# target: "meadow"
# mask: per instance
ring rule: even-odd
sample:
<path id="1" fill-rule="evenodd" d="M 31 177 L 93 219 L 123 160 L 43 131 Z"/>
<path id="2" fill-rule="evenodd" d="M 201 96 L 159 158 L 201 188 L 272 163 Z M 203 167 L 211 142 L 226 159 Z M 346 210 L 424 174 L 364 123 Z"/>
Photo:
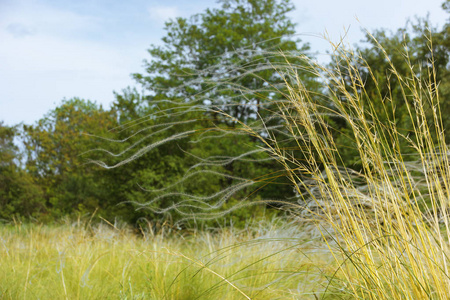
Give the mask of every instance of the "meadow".
<path id="1" fill-rule="evenodd" d="M 121 228 L 104 222 L 93 225 L 86 221 L 47 226 L 17 224 L 1 227 L 0 234 L 2 243 L 0 266 L 0 299 L 314 299 L 322 296 L 328 284 L 325 276 L 336 270 L 336 264 L 317 232 L 310 227 L 303 227 L 293 223 L 269 220 L 253 224 L 246 229 L 236 230 L 230 227 L 208 231 L 180 232 L 170 227 L 162 227 L 157 234 L 152 233 L 151 227 L 141 229 L 138 233 L 125 226 Z M 329 293 L 336 292 L 334 286 L 329 286 Z"/>
<path id="2" fill-rule="evenodd" d="M 335 50 L 332 66 L 322 66 L 304 56 L 300 69 L 314 74 L 322 85 L 322 94 L 305 89 L 297 69 L 288 62 L 284 65 L 270 66 L 276 68 L 284 82 L 282 87 L 274 87 L 283 98 L 264 99 L 271 115 L 252 124 L 241 121 L 218 109 L 213 111 L 237 123 L 232 131 L 240 135 L 246 134 L 259 141 L 260 149 L 278 163 L 298 195 L 296 200 L 259 199 L 255 204 L 277 205 L 289 213 L 286 219 L 253 221 L 240 230 L 230 227 L 201 230 L 179 230 L 175 227 L 162 226 L 156 233 L 151 225 L 134 230 L 105 222 L 78 221 L 58 226 L 33 225 L 17 223 L 1 227 L 0 294 L 2 299 L 297 299 L 448 299 L 450 294 L 450 235 L 449 226 L 450 172 L 449 153 L 439 90 L 432 53 L 424 68 L 418 68 L 410 63 L 407 50 L 402 54 L 409 69 L 400 73 L 380 44 L 379 50 L 384 53 L 389 80 L 380 82 L 360 54 L 339 45 L 332 45 Z M 171 196 L 182 196 L 184 200 L 158 212 L 174 211 L 188 218 L 202 217 L 213 219 L 249 205 L 238 203 L 226 211 L 220 211 L 232 194 L 254 183 L 250 181 L 231 186 L 225 193 L 198 196 L 176 191 L 177 183 L 159 190 Z M 190 129 L 149 145 L 142 146 L 143 137 L 129 148 L 143 147 L 133 155 L 112 166 L 97 161 L 101 166 L 118 168 L 168 140 L 173 141 L 202 131 L 201 139 L 222 135 L 225 131 L 218 127 L 212 129 Z M 214 171 L 203 169 L 186 175 L 180 182 L 194 181 L 193 176 Z M 343 155 L 353 154 L 359 170 L 346 165 Z M 338 121 L 344 125 L 337 136 L 334 126 Z M 205 159 L 201 167 L 215 166 L 213 161 Z M 269 125 L 275 118 L 279 121 L 275 127 Z M 193 112 L 193 105 L 185 108 L 188 113 Z M 171 107 L 167 111 L 183 114 Z M 366 89 L 369 85 L 376 87 L 370 92 Z M 223 161 L 216 161 L 216 166 L 224 165 Z"/>

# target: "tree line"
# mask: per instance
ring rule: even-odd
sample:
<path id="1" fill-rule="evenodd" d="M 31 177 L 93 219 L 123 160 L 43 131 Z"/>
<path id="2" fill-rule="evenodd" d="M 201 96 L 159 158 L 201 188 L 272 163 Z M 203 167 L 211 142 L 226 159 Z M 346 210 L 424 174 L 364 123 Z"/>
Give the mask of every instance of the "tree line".
<path id="1" fill-rule="evenodd" d="M 289 0 L 222 0 L 220 8 L 207 10 L 189 18 L 178 18 L 167 21 L 162 45 L 151 45 L 148 51 L 150 59 L 145 62 L 145 74 L 132 74 L 141 90 L 127 88 L 115 94 L 115 100 L 108 109 L 92 101 L 76 98 L 65 100 L 34 124 L 10 126 L 0 123 L 0 220 L 29 219 L 49 222 L 64 217 L 96 213 L 108 220 L 120 219 L 133 225 L 143 218 L 160 221 L 183 218 L 183 213 L 169 209 L 189 195 L 203 196 L 223 194 L 218 202 L 224 210 L 239 201 L 256 201 L 260 199 L 288 199 L 296 198 L 286 175 L 279 172 L 278 163 L 257 150 L 260 142 L 250 136 L 228 133 L 240 126 L 270 126 L 282 142 L 283 132 L 275 130 L 280 124 L 271 114 L 283 96 L 283 79 L 279 67 L 294 66 L 298 76 L 307 90 L 315 92 L 327 108 L 326 97 L 332 93 L 322 87 L 315 74 L 308 72 L 302 54 L 313 59 L 314 55 L 308 44 L 295 37 L 295 25 L 287 14 L 295 8 Z M 432 77 L 440 84 L 434 88 L 440 95 L 442 112 L 449 112 L 449 81 L 450 25 L 448 21 L 442 28 L 435 28 L 427 18 L 417 18 L 393 33 L 382 29 L 366 35 L 365 41 L 355 47 L 355 57 L 348 58 L 350 68 L 341 70 L 342 80 L 348 80 L 346 73 L 354 66 L 366 77 L 364 104 L 376 106 L 388 95 L 400 101 L 389 104 L 396 107 L 394 116 L 385 114 L 386 122 L 394 120 L 406 136 L 411 131 L 401 89 L 388 72 L 391 63 L 405 75 L 413 72 L 425 79 Z M 340 149 L 342 164 L 355 169 L 360 168 L 346 123 L 331 115 L 328 121 Z M 266 213 L 265 208 L 243 207 L 231 217 L 239 223 L 250 217 Z M 450 124 L 449 113 L 443 113 L 443 126 L 448 133 Z M 389 89 L 373 84 L 372 75 L 379 82 L 389 82 Z M 257 186 L 247 186 L 240 178 L 253 178 Z M 291 140 L 281 143 L 286 152 L 295 146 Z M 111 168 L 134 155 L 140 159 L 128 160 L 126 166 Z M 166 193 L 166 187 L 180 183 L 175 192 Z M 197 172 L 196 166 L 212 165 L 207 171 Z M 450 0 L 441 6 L 450 13 Z M 433 74 L 428 73 L 430 61 L 434 63 Z M 139 148 L 157 143 L 157 147 Z M 235 159 L 245 152 L 247 157 Z M 408 68 L 408 59 L 415 69 Z M 391 62 L 386 60 L 385 50 Z"/>

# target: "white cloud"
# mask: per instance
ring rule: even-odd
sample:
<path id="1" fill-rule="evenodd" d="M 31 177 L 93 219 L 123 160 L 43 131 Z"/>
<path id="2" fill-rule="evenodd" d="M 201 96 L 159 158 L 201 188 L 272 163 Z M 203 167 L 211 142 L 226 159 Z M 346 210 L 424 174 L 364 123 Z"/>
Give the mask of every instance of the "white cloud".
<path id="1" fill-rule="evenodd" d="M 4 29 L 8 27 L 11 34 L 11 30 L 24 29 L 34 32 L 55 35 L 67 36 L 67 35 L 81 32 L 94 31 L 99 28 L 98 24 L 101 20 L 92 16 L 78 14 L 68 10 L 58 9 L 48 5 L 30 0 L 23 0 L 15 2 L 8 7 L 6 12 L 1 13 L 0 24 L 0 28 Z"/>
<path id="2" fill-rule="evenodd" d="M 144 49 L 141 57 L 137 59 L 126 49 L 114 47 L 103 41 L 85 37 L 92 33 L 101 34 L 99 19 L 77 14 L 69 11 L 60 10 L 30 1 L 28 7 L 23 1 L 11 8 L 8 14 L 3 14 L 0 23 L 0 63 L 1 67 L 0 80 L 2 87 L 0 91 L 0 120 L 5 120 L 9 125 L 24 121 L 29 123 L 40 118 L 65 97 L 69 98 L 77 96 L 99 101 L 107 106 L 113 99 L 112 90 L 122 88 L 132 83 L 129 74 L 133 71 L 137 71 L 140 61 L 144 55 Z"/>
<path id="3" fill-rule="evenodd" d="M 26 25 L 18 23 L 11 23 L 6 27 L 6 31 L 13 35 L 14 37 L 18 38 L 22 38 L 27 36 L 34 35 L 36 32 L 35 28 L 31 28 L 26 26 Z"/>
<path id="4" fill-rule="evenodd" d="M 159 22 L 157 23 L 163 24 L 170 19 L 174 19 L 181 16 L 181 14 L 179 10 L 176 6 L 158 6 L 153 5 L 148 8 L 148 10 L 149 14 L 152 21 Z"/>

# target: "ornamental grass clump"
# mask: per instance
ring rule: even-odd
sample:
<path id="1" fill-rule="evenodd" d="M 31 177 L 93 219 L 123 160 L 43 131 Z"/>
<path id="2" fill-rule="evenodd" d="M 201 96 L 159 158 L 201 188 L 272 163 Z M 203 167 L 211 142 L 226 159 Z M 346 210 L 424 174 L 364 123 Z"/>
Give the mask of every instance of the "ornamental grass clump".
<path id="1" fill-rule="evenodd" d="M 386 75 L 394 80 L 402 98 L 397 100 L 391 96 L 395 93 L 381 94 L 382 89 L 393 90 L 393 86 L 382 87 L 378 86 L 377 78 L 365 64 L 364 58 L 348 49 L 341 47 L 335 50 L 332 64 L 325 68 L 311 61 L 310 69 L 321 77 L 326 86 L 326 96 L 318 101 L 316 96 L 304 88 L 294 68 L 279 72 L 285 79 L 287 90 L 285 94 L 288 101 L 278 104 L 279 114 L 283 118 L 286 130 L 293 136 L 297 137 L 297 149 L 305 160 L 296 159 L 293 155 L 277 147 L 276 138 L 261 138 L 267 146 L 269 151 L 284 167 L 299 196 L 298 205 L 288 205 L 299 217 L 312 219 L 322 231 L 326 241 L 331 237 L 339 246 L 329 248 L 340 266 L 331 276 L 329 286 L 340 286 L 342 293 L 364 299 L 446 299 L 450 296 L 449 257 L 449 226 L 450 176 L 449 151 L 441 117 L 439 91 L 435 76 L 432 54 L 426 70 L 427 78 L 421 77 L 409 61 L 408 52 L 404 51 L 404 58 L 409 66 L 409 75 L 401 75 L 390 61 L 388 53 L 384 52 L 385 58 L 391 66 Z M 333 117 L 346 123 L 347 146 L 338 144 L 334 130 L 329 124 Z M 341 155 L 343 146 L 354 147 L 360 169 L 356 170 L 346 166 Z M 399 128 L 395 110 L 400 106 L 406 108 L 410 130 L 405 133 L 404 128 Z M 365 87 L 370 82 L 377 86 L 379 95 L 368 94 Z M 376 102 L 374 98 L 382 99 Z"/>
<path id="2" fill-rule="evenodd" d="M 153 101 L 152 105 L 159 108 L 154 114 L 126 125 L 120 130 L 130 130 L 151 121 L 171 119 L 150 135 L 151 125 L 129 136 L 136 141 L 121 153 L 106 152 L 114 157 L 133 151 L 127 158 L 112 163 L 96 162 L 104 167 L 115 167 L 129 162 L 164 144 L 171 142 L 197 145 L 206 140 L 215 140 L 219 144 L 228 138 L 232 139 L 250 137 L 242 152 L 204 157 L 194 154 L 194 147 L 185 150 L 196 162 L 186 169 L 185 176 L 159 189 L 147 189 L 150 200 L 144 203 L 134 203 L 141 209 L 149 209 L 156 213 L 176 212 L 181 218 L 181 222 L 191 219 L 214 219 L 255 204 L 274 206 L 289 211 L 302 223 L 315 224 L 339 267 L 325 275 L 328 283 L 319 294 L 366 299 L 447 299 L 450 295 L 449 226 L 450 174 L 449 154 L 440 107 L 441 103 L 432 50 L 420 67 L 413 64 L 406 49 L 401 50 L 407 70 L 400 71 L 380 44 L 378 48 L 388 66 L 382 75 L 374 73 L 361 55 L 348 48 L 342 42 L 333 46 L 332 63 L 324 66 L 309 58 L 295 53 L 264 53 L 266 57 L 283 56 L 286 63 L 265 64 L 260 52 L 253 63 L 222 65 L 199 74 L 196 80 L 209 88 L 190 101 L 178 103 L 171 100 Z M 235 168 L 225 167 L 237 163 L 264 163 L 278 163 L 280 170 L 266 175 L 250 178 L 234 175 Z M 265 199 L 257 196 L 259 191 L 282 177 L 287 178 L 295 191 L 295 196 L 282 199 Z M 263 79 L 257 74 L 271 68 L 277 70 L 279 83 L 268 82 L 252 89 L 239 84 L 245 77 Z M 192 186 L 201 183 L 228 182 L 228 187 L 222 190 L 195 194 Z M 247 119 L 239 119 L 228 112 L 244 102 L 252 112 Z M 305 72 L 313 78 L 316 85 L 304 84 Z M 174 132 L 170 137 L 154 138 L 164 131 Z M 212 76 L 209 72 L 219 71 L 227 76 Z M 250 144 L 257 148 L 245 148 Z"/>

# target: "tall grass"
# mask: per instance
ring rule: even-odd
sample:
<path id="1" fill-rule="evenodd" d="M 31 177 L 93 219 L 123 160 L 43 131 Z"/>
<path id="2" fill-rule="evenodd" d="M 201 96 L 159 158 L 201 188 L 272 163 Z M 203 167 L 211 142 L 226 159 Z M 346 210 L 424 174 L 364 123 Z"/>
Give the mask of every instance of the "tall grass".
<path id="1" fill-rule="evenodd" d="M 377 79 L 366 65 L 370 78 L 363 78 L 354 61 L 364 64 L 364 58 L 349 50 L 341 47 L 336 50 L 333 67 L 324 67 L 311 62 L 311 70 L 326 81 L 328 94 L 326 104 L 316 101 L 311 93 L 305 90 L 294 69 L 284 71 L 288 103 L 277 104 L 286 128 L 292 136 L 302 136 L 297 140 L 298 148 L 309 160 L 305 163 L 275 147 L 276 141 L 259 136 L 269 147 L 269 151 L 282 163 L 303 201 L 300 209 L 306 215 L 312 216 L 324 233 L 332 235 L 339 248 L 329 248 L 340 265 L 329 281 L 338 281 L 343 287 L 346 294 L 363 299 L 446 299 L 450 296 L 449 257 L 449 228 L 450 174 L 449 153 L 442 124 L 439 104 L 440 100 L 431 59 L 427 78 L 420 78 L 409 63 L 410 73 L 406 76 L 399 74 L 385 52 L 385 58 L 391 65 L 387 75 L 397 79 L 403 99 L 393 99 L 391 95 L 379 95 L 385 98 L 375 107 L 365 89 L 366 82 L 371 80 L 378 86 Z M 348 127 L 362 167 L 357 173 L 343 165 L 340 155 L 341 146 L 337 144 L 327 119 L 330 114 L 344 120 Z M 396 102 L 407 106 L 412 132 L 407 136 L 399 129 L 395 117 Z M 405 144 L 409 153 L 404 155 Z M 383 120 L 380 113 L 389 118 Z M 407 51 L 404 59 L 408 61 Z"/>
<path id="2" fill-rule="evenodd" d="M 103 223 L 93 225 L 88 222 L 78 222 L 52 226 L 44 226 L 19 224 L 0 227 L 1 246 L 0 253 L 0 299 L 287 299 L 312 298 L 321 296 L 328 282 L 322 271 L 332 272 L 333 262 L 325 247 L 309 239 L 309 234 L 299 229 L 274 222 L 257 223 L 245 230 L 236 230 L 232 228 L 218 229 L 214 232 L 198 231 L 180 233 L 167 226 L 157 234 L 152 233 L 151 226 L 142 229 L 139 235 L 125 227 L 121 228 Z"/>
<path id="3" fill-rule="evenodd" d="M 219 211 L 235 192 L 256 184 L 266 183 L 278 175 L 271 174 L 267 180 L 239 178 L 229 174 L 223 174 L 208 166 L 222 166 L 237 160 L 252 159 L 252 155 L 261 151 L 269 155 L 265 158 L 253 158 L 253 161 L 269 159 L 277 160 L 299 196 L 297 202 L 281 199 L 267 199 L 256 202 L 281 204 L 304 222 L 314 223 L 320 231 L 338 267 L 329 273 L 327 288 L 343 297 L 366 299 L 446 299 L 450 298 L 449 236 L 450 166 L 448 149 L 440 111 L 440 98 L 431 54 L 427 78 L 421 78 L 410 62 L 407 51 L 403 52 L 410 74 L 400 74 L 381 47 L 390 68 L 385 71 L 387 76 L 395 79 L 401 92 L 400 98 L 393 98 L 394 93 L 383 94 L 381 84 L 360 55 L 340 45 L 332 45 L 334 51 L 332 64 L 325 67 L 304 56 L 300 65 L 289 64 L 290 58 L 296 54 L 282 53 L 286 58 L 286 64 L 260 66 L 260 62 L 255 62 L 254 69 L 250 63 L 243 69 L 237 66 L 219 66 L 221 71 L 234 70 L 229 74 L 240 74 L 214 83 L 216 91 L 224 88 L 236 91 L 236 97 L 254 97 L 259 94 L 270 95 L 257 104 L 269 112 L 253 122 L 238 120 L 224 112 L 223 107 L 236 104 L 225 104 L 214 107 L 201 105 L 211 92 L 190 105 L 183 104 L 172 106 L 161 114 L 171 111 L 177 116 L 198 111 L 218 113 L 239 125 L 233 132 L 218 126 L 205 129 L 191 128 L 147 145 L 111 167 L 119 166 L 142 155 L 161 144 L 194 135 L 193 143 L 209 138 L 219 138 L 232 134 L 248 134 L 260 140 L 261 147 L 234 157 L 229 156 L 200 158 L 200 163 L 193 166 L 182 180 L 156 192 L 162 192 L 155 199 L 176 195 L 181 197 L 181 201 L 159 212 L 174 210 L 188 217 L 216 217 L 251 204 L 244 202 L 224 211 Z M 178 186 L 203 174 L 223 175 L 236 183 L 223 191 L 205 197 L 175 192 Z M 361 166 L 361 170 L 353 170 L 345 164 L 341 156 L 342 146 L 336 142 L 336 134 L 329 124 L 329 117 L 341 119 L 346 125 L 349 139 Z M 245 76 L 258 76 L 259 71 L 274 67 L 285 81 L 281 86 L 269 83 L 257 90 L 250 90 L 233 82 Z M 409 133 L 398 127 L 395 110 L 398 103 L 407 108 Z M 299 76 L 299 72 L 311 72 L 323 88 L 312 91 L 307 89 Z M 365 88 L 368 81 L 378 87 L 378 98 L 382 100 L 375 102 Z M 127 151 L 140 146 L 145 137 L 136 141 Z M 126 125 L 129 129 L 141 125 L 143 120 Z M 168 128 L 186 123 L 181 121 L 168 124 Z M 286 143 L 294 144 L 296 148 L 285 149 Z M 270 97 L 274 92 L 283 97 Z M 200 213 L 192 214 L 193 209 L 199 209 Z M 150 119 L 155 120 L 161 116 L 153 115 Z M 152 200 L 144 205 L 151 208 Z M 365 68 L 366 74 L 359 73 Z"/>

